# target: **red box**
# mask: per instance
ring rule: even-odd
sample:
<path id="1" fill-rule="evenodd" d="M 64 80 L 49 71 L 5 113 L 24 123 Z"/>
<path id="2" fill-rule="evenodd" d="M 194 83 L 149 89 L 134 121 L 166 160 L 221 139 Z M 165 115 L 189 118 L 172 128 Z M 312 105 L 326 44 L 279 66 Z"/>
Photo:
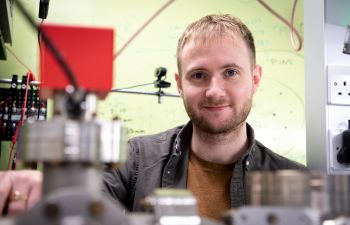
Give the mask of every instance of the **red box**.
<path id="1" fill-rule="evenodd" d="M 45 24 L 41 26 L 42 30 L 54 44 L 61 54 L 68 65 L 71 69 L 76 78 L 79 88 L 91 92 L 108 92 L 111 90 L 113 83 L 114 37 L 114 33 L 113 29 L 69 26 Z M 53 90 L 63 90 L 70 83 L 63 70 L 43 41 L 40 58 L 40 79 L 42 83 L 41 87 Z"/>

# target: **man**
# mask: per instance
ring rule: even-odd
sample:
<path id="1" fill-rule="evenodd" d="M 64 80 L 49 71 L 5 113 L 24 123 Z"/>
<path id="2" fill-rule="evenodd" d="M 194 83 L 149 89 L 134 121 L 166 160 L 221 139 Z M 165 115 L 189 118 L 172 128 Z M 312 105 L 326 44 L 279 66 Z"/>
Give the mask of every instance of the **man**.
<path id="1" fill-rule="evenodd" d="M 260 84 L 262 69 L 255 61 L 255 48 L 252 35 L 248 28 L 238 19 L 227 15 L 209 15 L 191 24 L 179 40 L 177 52 L 178 72 L 175 76 L 179 93 L 183 99 L 186 110 L 191 120 L 188 124 L 154 135 L 137 137 L 130 140 L 130 153 L 128 161 L 121 169 L 106 171 L 105 175 L 104 190 L 107 194 L 123 203 L 129 210 L 136 211 L 140 209 L 139 201 L 148 195 L 152 194 L 155 188 L 188 188 L 198 200 L 199 211 L 201 215 L 215 219 L 219 218 L 222 211 L 245 204 L 244 178 L 247 171 L 258 170 L 305 169 L 301 165 L 276 154 L 254 139 L 254 132 L 251 126 L 246 123 L 246 119 L 251 109 L 253 96 Z M 23 196 L 28 196 L 26 203 L 19 201 L 10 201 L 9 212 L 18 212 L 34 204 L 40 197 L 40 191 L 41 173 L 35 172 L 31 175 L 26 171 L 0 174 L 0 209 L 2 209 L 6 198 L 11 190 L 20 190 Z M 14 188 L 16 176 L 26 180 L 26 185 Z"/>
<path id="2" fill-rule="evenodd" d="M 106 190 L 112 197 L 121 200 L 131 211 L 140 209 L 139 200 L 150 194 L 156 187 L 173 188 L 188 188 L 198 200 L 199 211 L 202 215 L 213 218 L 219 218 L 221 212 L 231 207 L 237 207 L 245 204 L 244 179 L 246 171 L 257 170 L 300 169 L 304 167 L 274 153 L 255 140 L 253 129 L 246 123 L 246 119 L 251 109 L 253 95 L 260 84 L 262 69 L 255 61 L 255 48 L 252 34 L 246 26 L 236 18 L 226 15 L 211 15 L 203 18 L 191 24 L 179 40 L 177 53 L 178 67 L 179 74 L 175 75 L 179 93 L 183 99 L 186 110 L 191 120 L 187 125 L 175 128 L 159 134 L 135 138 L 130 141 L 130 158 L 124 169 L 107 172 L 105 178 Z"/>

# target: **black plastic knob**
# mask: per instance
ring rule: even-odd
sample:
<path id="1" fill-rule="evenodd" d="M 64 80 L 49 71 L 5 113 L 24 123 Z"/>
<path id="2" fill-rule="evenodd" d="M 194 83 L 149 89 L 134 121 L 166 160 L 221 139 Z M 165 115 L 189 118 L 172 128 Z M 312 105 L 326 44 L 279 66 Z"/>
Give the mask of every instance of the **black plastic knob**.
<path id="1" fill-rule="evenodd" d="M 343 145 L 341 149 L 340 150 L 337 155 L 337 159 L 340 164 L 344 164 L 346 165 L 350 164 L 350 130 L 345 130 L 342 135 L 342 145 Z"/>

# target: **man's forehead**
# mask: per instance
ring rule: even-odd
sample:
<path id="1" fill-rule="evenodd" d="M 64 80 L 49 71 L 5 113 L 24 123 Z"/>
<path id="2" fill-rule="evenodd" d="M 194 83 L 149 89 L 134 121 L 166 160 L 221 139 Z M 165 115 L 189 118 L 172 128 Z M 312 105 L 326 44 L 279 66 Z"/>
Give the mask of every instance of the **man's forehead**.
<path id="1" fill-rule="evenodd" d="M 209 47 L 213 45 L 221 44 L 223 43 L 228 44 L 230 45 L 226 47 L 233 46 L 237 43 L 241 43 L 243 42 L 243 38 L 239 35 L 237 34 L 233 35 L 229 35 L 225 34 L 227 35 L 218 35 L 209 37 L 205 35 L 199 35 L 195 37 L 193 37 L 184 45 L 182 50 L 185 50 L 186 48 L 203 47 Z"/>
<path id="2" fill-rule="evenodd" d="M 251 59 L 249 49 L 244 40 L 238 33 L 234 35 L 223 35 L 210 38 L 210 39 L 204 36 L 196 36 L 199 38 L 194 38 L 187 42 L 180 53 L 179 58 L 180 62 L 184 67 L 181 68 L 181 73 L 193 67 L 197 67 L 211 58 L 204 57 L 208 52 L 214 50 L 221 51 L 222 47 L 232 53 L 231 55 L 233 58 L 225 56 L 221 57 L 222 62 L 226 64 L 233 64 L 246 67 L 242 65 L 246 63 L 251 63 Z M 248 58 L 245 58 L 244 55 L 247 55 Z M 216 55 L 217 58 L 221 56 Z M 240 53 L 237 55 L 238 51 Z M 247 54 L 243 53 L 246 52 Z"/>

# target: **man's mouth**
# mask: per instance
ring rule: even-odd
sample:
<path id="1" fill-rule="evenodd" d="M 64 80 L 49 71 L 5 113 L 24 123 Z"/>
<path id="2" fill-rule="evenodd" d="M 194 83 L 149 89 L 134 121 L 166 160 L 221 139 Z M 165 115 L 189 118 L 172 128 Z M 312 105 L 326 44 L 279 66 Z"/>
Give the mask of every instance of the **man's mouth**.
<path id="1" fill-rule="evenodd" d="M 206 110 L 215 112 L 216 111 L 221 111 L 227 108 L 228 107 L 230 106 L 228 105 L 216 105 L 214 106 L 204 106 L 204 107 Z"/>

